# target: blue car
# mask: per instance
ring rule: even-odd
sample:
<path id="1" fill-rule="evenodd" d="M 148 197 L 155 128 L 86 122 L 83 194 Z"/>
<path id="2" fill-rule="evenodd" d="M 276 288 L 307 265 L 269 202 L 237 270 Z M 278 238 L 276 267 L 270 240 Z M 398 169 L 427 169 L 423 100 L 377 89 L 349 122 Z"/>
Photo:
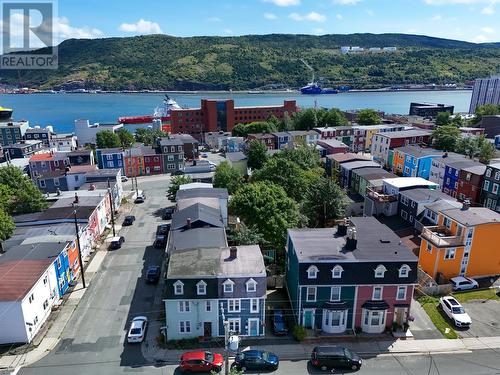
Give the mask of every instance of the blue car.
<path id="1" fill-rule="evenodd" d="M 274 371 L 278 369 L 279 364 L 279 360 L 278 356 L 270 352 L 263 351 L 259 350 L 247 350 L 237 354 L 233 365 L 237 370 L 245 372 L 246 370 L 259 371 Z"/>
<path id="2" fill-rule="evenodd" d="M 286 323 L 283 312 L 282 310 L 277 309 L 273 311 L 272 323 L 273 333 L 276 335 L 287 335 L 288 331 Z"/>

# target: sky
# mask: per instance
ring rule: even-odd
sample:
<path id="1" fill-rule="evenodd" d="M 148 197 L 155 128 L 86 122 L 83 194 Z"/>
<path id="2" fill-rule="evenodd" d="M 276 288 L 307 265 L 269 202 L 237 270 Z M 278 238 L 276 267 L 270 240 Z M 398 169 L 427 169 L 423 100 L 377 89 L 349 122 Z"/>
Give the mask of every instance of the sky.
<path id="1" fill-rule="evenodd" d="M 69 38 L 94 38 L 151 34 L 160 33 L 177 36 L 188 36 L 211 35 L 228 36 L 277 33 L 313 34 L 386 33 L 401 33 L 425 35 L 476 42 L 500 41 L 500 0 L 184 0 L 180 1 L 170 0 L 58 0 L 56 4 L 56 15 L 54 25 L 59 42 Z M 31 22 L 36 22 L 35 16 Z M 12 29 L 16 30 L 15 23 Z"/>

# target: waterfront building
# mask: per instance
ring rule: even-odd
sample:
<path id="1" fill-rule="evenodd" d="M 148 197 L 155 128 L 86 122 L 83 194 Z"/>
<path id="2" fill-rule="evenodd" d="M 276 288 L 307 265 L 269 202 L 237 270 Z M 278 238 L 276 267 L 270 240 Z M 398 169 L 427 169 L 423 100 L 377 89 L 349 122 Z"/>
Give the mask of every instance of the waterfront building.
<path id="1" fill-rule="evenodd" d="M 77 137 L 72 134 L 52 134 L 49 140 L 49 144 L 50 148 L 56 151 L 65 152 L 75 151 L 77 148 Z"/>
<path id="2" fill-rule="evenodd" d="M 75 132 L 78 142 L 78 146 L 82 147 L 86 145 L 96 145 L 96 134 L 100 131 L 109 130 L 114 132 L 121 128 L 123 128 L 123 124 L 104 124 L 96 123 L 91 125 L 87 119 L 79 119 L 74 121 Z"/>
<path id="3" fill-rule="evenodd" d="M 19 143 L 23 139 L 26 132 L 29 127 L 29 121 L 8 121 L 6 122 L 0 122 L 0 144 L 3 146 L 7 146 L 12 144 Z"/>
<path id="4" fill-rule="evenodd" d="M 447 112 L 452 116 L 454 110 L 454 106 L 450 105 L 441 104 L 423 103 L 418 103 L 412 102 L 410 105 L 409 116 L 433 117 L 437 117 L 437 114 L 441 112 Z"/>
<path id="5" fill-rule="evenodd" d="M 39 140 L 43 142 L 46 147 L 50 146 L 50 140 L 53 134 L 54 134 L 53 129 L 50 125 L 44 128 L 40 128 L 39 126 L 35 126 L 34 128 L 30 128 L 26 129 L 26 131 L 24 135 L 24 139 L 29 140 Z"/>
<path id="6" fill-rule="evenodd" d="M 480 78 L 476 79 L 474 85 L 470 104 L 469 113 L 475 113 L 476 109 L 480 106 L 486 104 L 493 104 L 500 105 L 500 76 L 493 76 L 489 78 Z"/>

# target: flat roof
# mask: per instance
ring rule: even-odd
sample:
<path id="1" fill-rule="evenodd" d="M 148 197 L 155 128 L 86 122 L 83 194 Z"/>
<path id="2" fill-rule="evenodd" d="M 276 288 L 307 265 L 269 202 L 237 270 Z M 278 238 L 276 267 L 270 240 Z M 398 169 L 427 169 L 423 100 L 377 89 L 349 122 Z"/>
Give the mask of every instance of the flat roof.
<path id="1" fill-rule="evenodd" d="M 458 202 L 459 201 L 447 200 L 438 200 L 438 201 L 431 203 L 425 205 L 424 207 L 436 213 L 442 211 L 449 209 L 462 207 L 462 203 Z"/>
<path id="2" fill-rule="evenodd" d="M 437 186 L 439 185 L 435 183 L 427 180 L 421 177 L 398 177 L 394 178 L 389 178 L 384 180 L 385 183 L 396 187 L 400 189 L 413 186 Z"/>
<path id="3" fill-rule="evenodd" d="M 422 130 L 418 130 L 412 129 L 410 130 L 406 130 L 391 132 L 387 132 L 377 133 L 377 135 L 389 138 L 398 138 L 413 137 L 429 135 L 432 133 L 430 131 Z"/>
<path id="4" fill-rule="evenodd" d="M 398 177 L 393 173 L 389 172 L 381 168 L 374 167 L 372 168 L 364 168 L 353 171 L 353 173 L 363 178 L 368 181 L 373 180 L 387 178 L 391 178 Z"/>
<path id="5" fill-rule="evenodd" d="M 1 262 L 1 256 L 0 259 L 0 275 L 2 275 L 2 281 L 0 284 L 0 301 L 17 301 L 24 298 L 28 292 L 29 292 L 51 264 L 53 260 L 49 259 L 39 260 L 18 260 Z"/>
<path id="6" fill-rule="evenodd" d="M 223 247 L 227 246 L 226 234 L 224 228 L 212 227 L 210 228 L 195 228 L 183 231 L 174 230 L 169 233 L 168 252 L 187 249 L 191 249 L 205 247 L 213 248 L 218 247 Z"/>
<path id="7" fill-rule="evenodd" d="M 318 144 L 325 144 L 332 147 L 341 147 L 348 148 L 348 146 L 344 143 L 338 140 L 334 139 L 320 139 L 322 140 L 318 140 Z"/>
<path id="8" fill-rule="evenodd" d="M 179 190 L 176 195 L 177 200 L 187 198 L 195 198 L 199 197 L 212 198 L 210 197 L 217 198 L 228 199 L 228 192 L 226 188 L 194 188 L 196 189 Z"/>
<path id="9" fill-rule="evenodd" d="M 359 168 L 377 167 L 382 168 L 381 165 L 376 162 L 369 160 L 363 160 L 359 161 L 354 161 L 348 162 L 341 164 L 341 168 L 344 168 L 348 170 L 353 170 Z"/>
<path id="10" fill-rule="evenodd" d="M 405 196 L 414 201 L 420 202 L 423 201 L 434 201 L 439 200 L 448 201 L 456 201 L 454 198 L 440 191 L 426 188 L 415 188 L 400 192 L 400 194 Z"/>
<path id="11" fill-rule="evenodd" d="M 398 147 L 393 150 L 398 151 L 402 153 L 416 157 L 432 156 L 433 155 L 439 156 L 443 154 L 443 151 L 438 150 L 431 148 L 419 147 L 421 146 L 415 145 L 408 145 L 406 146 Z"/>
<path id="12" fill-rule="evenodd" d="M 235 162 L 245 160 L 248 158 L 243 152 L 239 151 L 240 152 L 236 152 L 226 153 L 226 159 L 231 160 L 229 161 Z"/>
<path id="13" fill-rule="evenodd" d="M 372 160 L 372 158 L 371 154 L 358 154 L 354 153 L 349 152 L 345 153 L 340 153 L 329 155 L 326 156 L 326 157 L 334 160 L 340 163 L 345 162 L 357 160 Z"/>
<path id="14" fill-rule="evenodd" d="M 467 226 L 473 226 L 482 224 L 493 223 L 500 223 L 500 214 L 492 210 L 485 207 L 471 207 L 466 210 L 460 208 L 456 208 L 448 209 L 441 211 L 444 215 L 458 222 Z"/>
<path id="15" fill-rule="evenodd" d="M 464 171 L 479 175 L 483 175 L 484 174 L 486 169 L 486 165 L 477 165 L 469 167 L 461 169 L 464 170 Z"/>

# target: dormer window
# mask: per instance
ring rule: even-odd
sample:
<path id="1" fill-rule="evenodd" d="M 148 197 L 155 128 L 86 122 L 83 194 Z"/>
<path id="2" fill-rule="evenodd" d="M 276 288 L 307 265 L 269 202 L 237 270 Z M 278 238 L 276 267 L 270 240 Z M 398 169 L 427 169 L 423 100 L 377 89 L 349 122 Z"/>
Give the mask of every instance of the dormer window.
<path id="1" fill-rule="evenodd" d="M 232 280 L 228 279 L 227 280 L 223 282 L 223 289 L 224 293 L 233 293 L 234 282 Z"/>
<path id="2" fill-rule="evenodd" d="M 337 265 L 333 267 L 332 272 L 332 278 L 341 278 L 342 276 L 342 272 L 344 271 L 342 267 L 343 266 Z"/>
<path id="3" fill-rule="evenodd" d="M 197 286 L 197 294 L 200 295 L 206 295 L 206 288 L 207 284 L 202 280 L 196 284 Z"/>
<path id="4" fill-rule="evenodd" d="M 319 271 L 317 267 L 313 265 L 307 269 L 308 279 L 316 279 Z"/>
<path id="5" fill-rule="evenodd" d="M 246 282 L 246 291 L 249 292 L 256 292 L 256 290 L 257 282 L 252 278 Z"/>
<path id="6" fill-rule="evenodd" d="M 385 273 L 387 270 L 385 266 L 383 265 L 378 265 L 376 269 L 375 270 L 375 278 L 383 278 Z"/>
<path id="7" fill-rule="evenodd" d="M 404 278 L 409 276 L 410 268 L 408 265 L 404 264 L 399 269 L 399 276 L 400 278 Z"/>
<path id="8" fill-rule="evenodd" d="M 184 284 L 179 280 L 173 284 L 174 288 L 174 294 L 177 295 L 181 295 L 183 294 L 183 290 Z"/>

